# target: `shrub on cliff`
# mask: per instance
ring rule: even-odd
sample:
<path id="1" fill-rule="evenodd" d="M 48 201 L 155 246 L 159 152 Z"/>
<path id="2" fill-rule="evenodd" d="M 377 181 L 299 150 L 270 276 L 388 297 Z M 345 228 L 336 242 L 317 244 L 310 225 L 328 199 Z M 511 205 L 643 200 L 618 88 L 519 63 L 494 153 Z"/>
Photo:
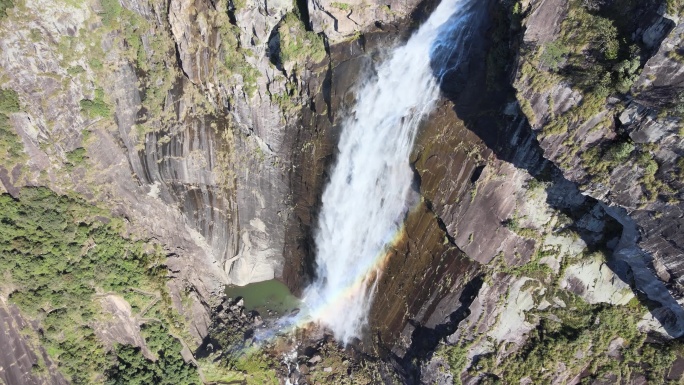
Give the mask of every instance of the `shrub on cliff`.
<path id="1" fill-rule="evenodd" d="M 643 374 L 653 383 L 663 383 L 676 356 L 677 345 L 668 343 L 654 343 L 646 340 L 646 335 L 638 331 L 637 324 L 646 310 L 635 300 L 624 306 L 614 306 L 603 304 L 591 305 L 575 295 L 554 288 L 547 290 L 562 299 L 568 307 L 551 307 L 545 310 L 527 313 L 528 318 L 537 317 L 539 323 L 523 346 L 508 353 L 501 351 L 477 356 L 469 371 L 472 376 L 487 376 L 508 384 L 516 384 L 526 380 L 536 384 L 549 383 L 554 379 L 563 375 L 578 378 L 583 377 L 587 383 L 612 376 L 627 383 Z M 505 354 L 509 355 L 504 359 L 499 358 Z M 615 341 L 621 342 L 616 348 Z"/>
<path id="2" fill-rule="evenodd" d="M 322 37 L 310 31 L 306 31 L 303 22 L 293 13 L 288 13 L 282 20 L 278 29 L 280 40 L 280 47 L 279 58 L 282 63 L 294 62 L 298 64 L 304 64 L 309 61 L 318 62 L 324 59 L 326 54 L 324 42 Z"/>
<path id="3" fill-rule="evenodd" d="M 544 55 L 554 57 L 553 43 L 567 50 L 567 64 L 561 73 L 568 78 L 572 85 L 587 93 L 597 93 L 603 98 L 615 92 L 627 93 L 638 76 L 641 66 L 639 48 L 635 45 L 628 45 L 631 39 L 620 18 L 625 18 L 625 15 L 610 15 L 608 11 L 596 12 L 606 2 L 588 1 L 580 2 L 576 0 L 570 2 L 568 17 L 562 22 L 560 42 L 555 42 L 546 46 Z"/>
<path id="4" fill-rule="evenodd" d="M 609 159 L 617 163 L 625 161 L 634 150 L 635 148 L 634 144 L 628 141 L 620 142 L 616 143 L 610 147 L 607 153 Z"/>
<path id="5" fill-rule="evenodd" d="M 94 99 L 84 99 L 80 101 L 80 106 L 82 111 L 91 119 L 99 117 L 108 117 L 111 113 L 109 105 L 104 101 L 104 93 L 102 89 L 98 89 L 95 91 L 95 95 Z"/>
<path id="6" fill-rule="evenodd" d="M 559 41 L 555 41 L 545 45 L 540 59 L 542 64 L 548 67 L 553 70 L 557 70 L 563 61 L 569 50 Z"/>
<path id="7" fill-rule="evenodd" d="M 680 0 L 666 0 L 667 13 L 674 16 L 680 15 L 683 13 L 684 9 L 684 1 Z"/>
<path id="8" fill-rule="evenodd" d="M 100 14 L 103 24 L 110 26 L 117 22 L 118 17 L 121 15 L 123 9 L 118 0 L 101 0 L 100 3 L 102 7 L 102 13 Z"/>
<path id="9" fill-rule="evenodd" d="M 10 89 L 0 89 L 0 113 L 7 114 L 17 112 L 19 112 L 20 108 L 19 100 L 17 94 L 14 90 Z"/>
<path id="10" fill-rule="evenodd" d="M 4 159 L 1 164 L 7 168 L 11 168 L 13 164 L 19 164 L 25 161 L 24 147 L 20 139 L 15 132 L 11 125 L 9 115 L 20 111 L 20 105 L 17 93 L 13 90 L 9 89 L 0 89 L 0 159 Z"/>
<path id="11" fill-rule="evenodd" d="M 0 0 L 0 20 L 5 17 L 7 16 L 7 10 L 13 8 L 14 6 L 14 1 L 12 0 Z"/>

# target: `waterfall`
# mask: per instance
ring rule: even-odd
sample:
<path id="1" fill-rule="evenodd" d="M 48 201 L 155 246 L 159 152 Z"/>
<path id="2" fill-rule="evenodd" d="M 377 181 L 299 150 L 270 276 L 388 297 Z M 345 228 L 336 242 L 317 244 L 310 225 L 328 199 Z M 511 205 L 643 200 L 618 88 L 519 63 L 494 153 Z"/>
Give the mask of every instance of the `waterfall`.
<path id="1" fill-rule="evenodd" d="M 308 310 L 307 318 L 319 322 L 332 330 L 338 340 L 346 344 L 360 335 L 367 322 L 367 315 L 389 246 L 400 231 L 404 217 L 409 210 L 413 173 L 409 164 L 409 157 L 419 123 L 433 108 L 439 96 L 439 78 L 448 70 L 447 65 L 454 66 L 454 52 L 458 56 L 459 47 L 455 46 L 466 40 L 471 5 L 477 0 L 443 0 L 429 18 L 405 44 L 394 49 L 378 68 L 376 75 L 359 86 L 356 105 L 343 122 L 337 161 L 322 198 L 322 206 L 315 235 L 317 272 L 315 280 L 304 292 L 304 302 Z"/>

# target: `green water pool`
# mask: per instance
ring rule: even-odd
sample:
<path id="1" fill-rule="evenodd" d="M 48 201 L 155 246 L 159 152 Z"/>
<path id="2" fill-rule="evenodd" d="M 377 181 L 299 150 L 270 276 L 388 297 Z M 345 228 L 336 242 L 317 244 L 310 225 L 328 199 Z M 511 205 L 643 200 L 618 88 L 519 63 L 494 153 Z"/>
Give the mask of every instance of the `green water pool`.
<path id="1" fill-rule="evenodd" d="M 286 314 L 301 306 L 299 299 L 292 295 L 287 287 L 281 282 L 277 280 L 270 280 L 261 282 L 253 283 L 243 286 L 228 286 L 225 291 L 226 295 L 233 298 L 242 297 L 244 300 L 245 311 L 256 310 L 262 316 L 268 316 L 268 310 L 275 312 L 279 315 Z"/>

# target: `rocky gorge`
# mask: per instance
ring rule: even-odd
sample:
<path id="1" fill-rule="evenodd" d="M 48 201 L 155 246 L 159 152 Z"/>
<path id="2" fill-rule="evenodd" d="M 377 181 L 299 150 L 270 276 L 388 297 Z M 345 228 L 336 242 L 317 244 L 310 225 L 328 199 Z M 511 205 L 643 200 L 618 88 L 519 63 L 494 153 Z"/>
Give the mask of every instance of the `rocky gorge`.
<path id="1" fill-rule="evenodd" d="M 681 305 L 682 216 L 681 5 L 678 1 L 626 1 L 488 0 L 477 4 L 481 17 L 472 25 L 467 57 L 440 77 L 441 100 L 421 126 L 410 159 L 419 201 L 407 214 L 401 235 L 391 247 L 370 312 L 367 338 L 341 350 L 323 329 L 302 330 L 289 342 L 271 342 L 262 354 L 243 356 L 228 347 L 250 345 L 264 320 L 223 296 L 224 286 L 279 279 L 298 295 L 316 275 L 314 235 L 323 191 L 334 163 L 343 120 L 355 106 L 359 82 L 374 73 L 392 45 L 400 44 L 429 16 L 437 2 L 298 1 L 124 0 L 78 1 L 4 0 L 0 2 L 0 138 L 3 223 L 4 242 L 0 294 L 3 335 L 11 349 L 0 356 L 0 380 L 6 384 L 134 382 L 109 366 L 134 367 L 127 346 L 150 365 L 178 356 L 168 383 L 285 383 L 287 378 L 302 383 L 657 383 L 681 381 L 684 358 L 679 339 L 684 333 L 684 312 Z M 66 318 L 79 327 L 74 335 L 91 337 L 103 359 L 85 379 L 72 374 L 82 369 L 68 346 L 70 336 L 52 318 L 81 302 L 62 303 L 43 292 L 58 292 L 56 283 L 26 288 L 16 258 L 27 236 L 13 233 L 20 221 L 10 215 L 16 202 L 54 202 L 33 192 L 42 187 L 69 199 L 66 219 L 93 230 L 66 243 L 79 246 L 70 255 L 106 255 L 96 247 L 118 237 L 140 248 L 122 246 L 117 255 L 145 255 L 145 270 L 124 283 L 86 278 L 88 310 Z M 131 370 L 125 375 L 145 383 L 164 383 L 158 371 Z M 26 205 L 16 216 L 41 216 L 34 205 Z M 39 244 L 45 244 L 43 223 L 35 227 Z M 294 350 L 296 364 L 280 362 Z M 37 260 L 50 251 L 34 246 Z M 41 298 L 31 307 L 25 293 Z M 57 266 L 55 271 L 72 274 L 69 267 Z M 98 238 L 105 227 L 109 238 Z"/>

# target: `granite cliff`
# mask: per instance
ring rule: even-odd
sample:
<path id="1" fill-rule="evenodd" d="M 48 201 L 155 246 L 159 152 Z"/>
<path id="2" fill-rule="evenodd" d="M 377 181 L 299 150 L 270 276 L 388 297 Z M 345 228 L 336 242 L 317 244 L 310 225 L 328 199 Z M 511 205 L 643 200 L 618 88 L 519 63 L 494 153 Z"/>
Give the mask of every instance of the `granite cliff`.
<path id="1" fill-rule="evenodd" d="M 684 358 L 674 339 L 684 334 L 684 312 L 682 308 L 681 163 L 681 7 L 677 1 L 630 2 L 625 6 L 615 1 L 481 1 L 466 62 L 456 64 L 442 81 L 443 100 L 422 127 L 411 158 L 421 202 L 408 214 L 402 238 L 394 245 L 370 315 L 370 337 L 353 353 L 336 352 L 315 332 L 316 354 L 339 359 L 323 377 L 298 366 L 301 384 L 313 377 L 330 384 L 350 380 L 342 361 L 371 362 L 380 374 L 372 381 L 416 383 L 552 382 L 557 383 L 655 382 L 682 377 L 676 364 Z M 158 303 L 176 313 L 174 336 L 185 363 L 199 367 L 203 382 L 211 383 L 214 375 L 232 376 L 200 360 L 208 339 L 218 341 L 217 331 L 236 325 L 240 340 L 256 319 L 225 315 L 223 287 L 279 278 L 296 294 L 312 279 L 315 252 L 312 239 L 321 193 L 334 158 L 342 117 L 354 106 L 357 81 L 372 72 L 388 46 L 400 43 L 434 6 L 434 2 L 387 2 L 147 0 L 60 1 L 20 0 L 0 3 L 0 85 L 2 89 L 0 190 L 19 202 L 27 189 L 42 187 L 96 206 L 121 222 L 120 234 L 133 242 L 145 242 L 164 256 L 164 284 L 134 298 L 93 285 L 99 314 L 108 320 L 82 321 L 109 351 L 119 345 L 136 346 L 145 357 L 155 359 L 146 312 Z M 68 383 L 57 352 L 41 347 L 49 306 L 34 314 L 22 314 L 15 287 L 6 283 L 0 291 L 3 323 L 14 349 L 0 358 L 0 378 L 7 384 Z M 136 303 L 139 297 L 152 298 L 150 307 Z M 251 367 L 237 365 L 239 372 L 250 373 Z"/>

